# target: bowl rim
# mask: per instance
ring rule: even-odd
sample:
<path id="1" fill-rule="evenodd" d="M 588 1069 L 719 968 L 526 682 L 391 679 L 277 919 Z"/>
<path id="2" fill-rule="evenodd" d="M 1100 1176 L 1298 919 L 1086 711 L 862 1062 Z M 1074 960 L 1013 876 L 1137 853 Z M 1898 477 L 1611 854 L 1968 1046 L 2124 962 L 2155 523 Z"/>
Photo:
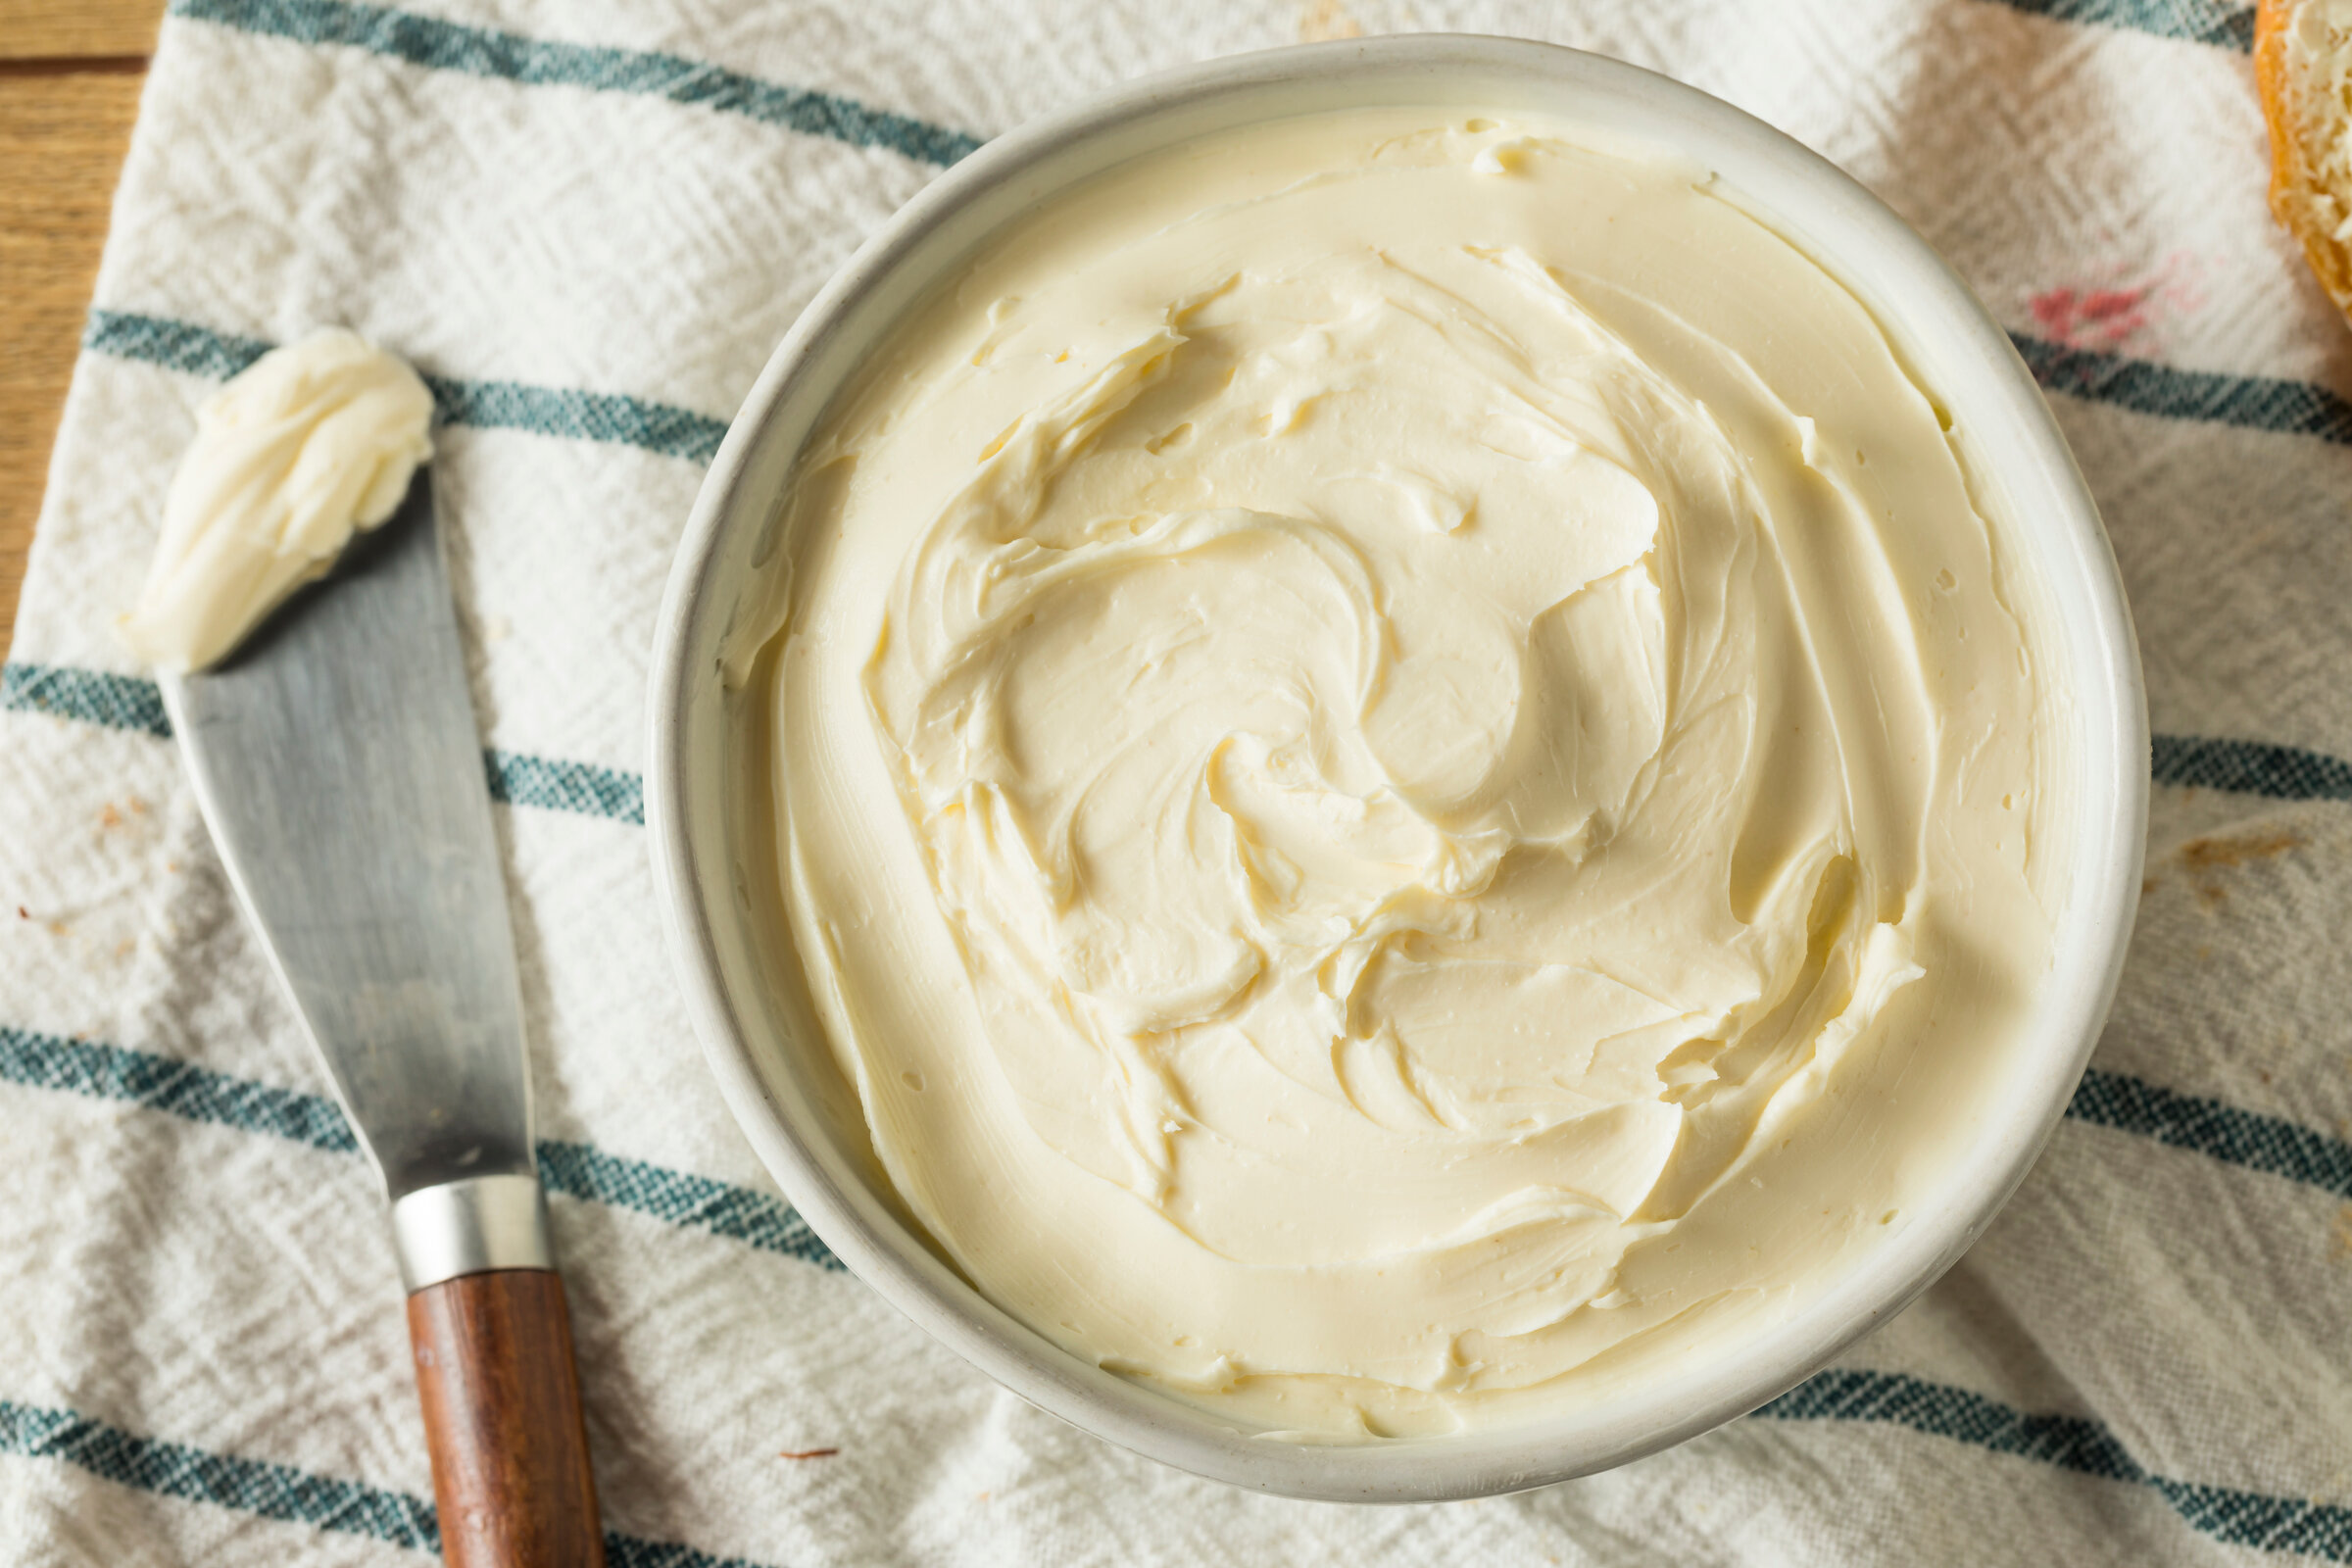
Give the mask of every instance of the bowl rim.
<path id="1" fill-rule="evenodd" d="M 705 478 L 678 545 L 659 613 L 651 675 L 646 808 L 658 906 L 690 1018 L 731 1114 L 816 1236 L 884 1299 L 1020 1397 L 1089 1433 L 1183 1470 L 1262 1492 L 1334 1501 L 1421 1501 L 1493 1494 L 1554 1483 L 1636 1459 L 1718 1426 L 1785 1393 L 1913 1299 L 1959 1258 L 2015 1192 L 2053 1132 L 2096 1043 L 2120 979 L 2137 899 L 2150 779 L 2143 677 L 2120 572 L 2091 496 L 2039 390 L 2005 333 L 1941 256 L 1864 186 L 1794 139 L 1703 91 L 1609 57 L 1530 40 L 1439 32 L 1299 45 L 1221 58 L 1138 77 L 992 140 L 930 182 L 866 240 L 799 316 L 742 403 Z M 728 530 L 761 525 L 776 497 L 750 494 L 753 459 L 815 356 L 853 309 L 951 219 L 1072 143 L 1213 100 L 1383 72 L 1393 75 L 1489 73 L 1641 97 L 1712 153 L 1739 143 L 1808 192 L 1822 222 L 1855 228 L 1916 294 L 1903 317 L 1939 316 L 1952 334 L 1948 347 L 2004 389 L 2009 445 L 1995 480 L 2018 477 L 2056 508 L 2033 522 L 2063 533 L 2042 555 L 2073 572 L 2091 624 L 2074 629 L 2077 685 L 2101 699 L 2083 728 L 2081 826 L 2066 915 L 2087 949 L 2074 972 L 2053 971 L 2056 1019 L 2038 1025 L 2033 1044 L 2050 1049 L 2014 1069 L 2033 1092 L 2032 1112 L 1986 1134 L 1992 1152 L 1969 1157 L 1978 1184 L 1870 1255 L 1804 1308 L 1746 1343 L 1747 1359 L 1662 1385 L 1650 1400 L 1618 1397 L 1593 1419 L 1539 1420 L 1494 1432 L 1376 1445 L 1272 1443 L 1074 1357 L 1004 1312 L 943 1263 L 904 1222 L 838 1183 L 782 1115 L 721 971 L 712 923 L 725 915 L 726 868 L 699 865 L 687 816 L 692 700 L 716 671 L 696 654 L 727 629 L 710 619 L 732 610 L 713 577 Z M 1784 205 L 1748 209 L 1852 289 L 1852 275 L 1810 247 Z M 1862 297 L 1901 355 L 1886 302 Z M 1975 485 L 1989 458 L 1963 458 Z"/>

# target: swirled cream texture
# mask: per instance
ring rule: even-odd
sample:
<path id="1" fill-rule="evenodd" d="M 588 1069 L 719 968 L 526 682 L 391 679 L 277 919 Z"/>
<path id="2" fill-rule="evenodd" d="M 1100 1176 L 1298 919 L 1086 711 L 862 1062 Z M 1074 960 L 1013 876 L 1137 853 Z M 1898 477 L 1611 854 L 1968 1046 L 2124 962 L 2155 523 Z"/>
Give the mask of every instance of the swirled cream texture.
<path id="1" fill-rule="evenodd" d="M 345 329 L 325 328 L 265 354 L 209 399 L 198 411 L 196 435 L 172 480 L 154 562 L 134 611 L 119 622 L 122 639 L 142 660 L 177 673 L 203 669 L 224 658 L 294 590 L 327 573 L 353 536 L 387 521 L 405 495 L 416 467 L 431 458 L 432 395 L 409 365 Z"/>
<path id="2" fill-rule="evenodd" d="M 1724 1348 L 1809 1300 L 1901 1223 L 1987 1116 L 2004 1051 L 2047 962 L 2048 921 L 2027 878 L 2036 725 L 2033 660 L 1940 416 L 1847 289 L 1689 170 L 1583 149 L 1535 127 L 1362 113 L 1296 122 L 1165 154 L 1046 208 L 900 332 L 806 454 L 785 520 L 773 714 L 784 901 L 813 993 L 892 1187 L 956 1266 L 1004 1307 L 1076 1353 L 1271 1431 L 1329 1440 L 1432 1433 L 1521 1417 Z"/>

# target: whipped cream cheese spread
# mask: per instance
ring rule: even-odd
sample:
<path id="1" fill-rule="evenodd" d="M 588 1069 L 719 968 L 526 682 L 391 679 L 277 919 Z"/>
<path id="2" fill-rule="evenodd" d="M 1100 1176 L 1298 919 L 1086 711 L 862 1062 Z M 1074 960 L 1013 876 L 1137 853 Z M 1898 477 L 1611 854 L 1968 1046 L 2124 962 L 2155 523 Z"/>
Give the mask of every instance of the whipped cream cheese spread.
<path id="1" fill-rule="evenodd" d="M 1441 1433 L 1521 1419 L 1721 1353 L 1814 1298 L 1897 1229 L 1999 1110 L 2000 1071 L 2048 960 L 2049 919 L 2028 870 L 2038 803 L 2036 667 L 1942 417 L 1853 294 L 1691 168 L 1587 147 L 1540 125 L 1369 110 L 1281 122 L 1161 153 L 1045 205 L 890 337 L 804 452 L 775 550 L 774 620 L 743 631 L 734 675 L 769 682 L 780 899 L 815 1003 L 891 1186 L 948 1257 L 989 1298 L 1070 1351 L 1271 1434 L 1329 1441 Z"/>
<path id="2" fill-rule="evenodd" d="M 325 573 L 356 531 L 377 527 L 399 507 L 416 466 L 430 460 L 431 394 L 408 365 L 345 329 L 323 329 L 265 355 L 223 386 L 199 409 L 196 436 L 170 484 L 156 556 L 135 610 L 120 623 L 131 651 L 153 665 L 179 672 L 202 669 L 222 659 L 292 591 Z"/>

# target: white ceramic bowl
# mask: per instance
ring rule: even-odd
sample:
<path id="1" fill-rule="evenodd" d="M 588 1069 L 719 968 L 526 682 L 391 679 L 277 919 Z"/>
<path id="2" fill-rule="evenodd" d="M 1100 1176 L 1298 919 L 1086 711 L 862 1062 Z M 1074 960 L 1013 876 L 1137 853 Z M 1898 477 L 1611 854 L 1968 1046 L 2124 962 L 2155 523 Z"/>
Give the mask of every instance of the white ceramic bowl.
<path id="1" fill-rule="evenodd" d="M 687 1003 L 726 1100 L 755 1148 L 816 1233 L 880 1296 L 1023 1397 L 1096 1435 L 1195 1473 L 1268 1492 L 1335 1500 L 1421 1500 L 1501 1493 L 1567 1479 L 1644 1455 L 1738 1416 L 1794 1385 L 1913 1298 L 1967 1250 L 2020 1182 L 2063 1112 L 2110 1005 L 2136 902 L 2150 766 L 2141 674 L 2119 575 L 2092 502 L 2041 397 L 2002 331 L 1941 258 L 1869 192 L 1799 144 L 1712 97 L 1628 65 L 1536 42 L 1422 35 L 1304 46 L 1212 62 L 1143 79 L 996 140 L 938 178 L 866 244 L 801 317 L 744 403 L 708 476 L 679 549 L 662 613 L 651 701 L 649 813 L 658 884 Z M 2064 760 L 2057 809 L 2074 817 L 2051 984 L 2031 1027 L 2007 1124 L 1991 1129 L 1952 1177 L 1945 1198 L 1798 1314 L 1742 1347 L 1733 1363 L 1697 1367 L 1617 1399 L 1515 1429 L 1368 1446 L 1271 1443 L 1070 1355 L 989 1302 L 940 1257 L 891 1196 L 809 1006 L 791 940 L 774 913 L 760 697 L 724 689 L 719 653 L 774 542 L 778 506 L 800 446 L 879 339 L 960 258 L 1032 204 L 1128 158 L 1201 134 L 1307 112 L 1392 104 L 1546 118 L 1608 140 L 1671 150 L 1715 170 L 1725 190 L 1839 277 L 1872 310 L 1912 370 L 1953 416 L 1970 474 L 2062 700 L 2052 708 Z"/>

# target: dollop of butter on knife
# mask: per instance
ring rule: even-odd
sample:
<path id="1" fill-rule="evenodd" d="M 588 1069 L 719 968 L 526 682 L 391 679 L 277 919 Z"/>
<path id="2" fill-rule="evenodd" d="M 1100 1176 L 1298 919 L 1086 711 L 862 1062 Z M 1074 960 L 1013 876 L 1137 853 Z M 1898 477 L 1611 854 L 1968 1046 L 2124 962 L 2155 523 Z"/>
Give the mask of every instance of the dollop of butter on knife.
<path id="1" fill-rule="evenodd" d="M 156 555 L 136 609 L 119 623 L 122 638 L 139 657 L 158 667 L 184 673 L 216 664 L 295 589 L 325 574 L 355 533 L 382 524 L 400 505 L 416 466 L 431 459 L 431 394 L 409 365 L 348 330 L 328 327 L 267 354 L 221 388 L 199 410 L 196 436 L 171 482 Z"/>

